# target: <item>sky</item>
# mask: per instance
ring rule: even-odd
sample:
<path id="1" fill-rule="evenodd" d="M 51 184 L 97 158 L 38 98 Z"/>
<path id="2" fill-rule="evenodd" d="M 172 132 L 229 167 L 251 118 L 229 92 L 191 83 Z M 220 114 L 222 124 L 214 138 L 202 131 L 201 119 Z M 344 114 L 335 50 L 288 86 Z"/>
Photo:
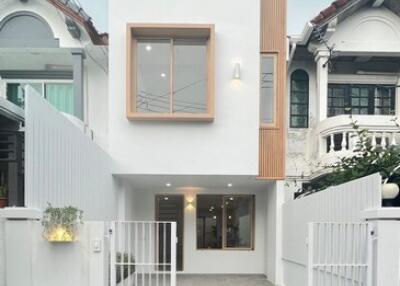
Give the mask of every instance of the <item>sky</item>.
<path id="1" fill-rule="evenodd" d="M 296 34 L 300 34 L 305 26 L 306 22 L 313 18 L 315 16 L 323 9 L 329 6 L 329 4 L 334 0 L 288 0 L 288 34 L 292 35 Z M 117 0 L 76 0 L 82 5 L 85 10 L 93 19 L 95 25 L 100 32 L 107 32 L 108 18 L 107 5 L 108 1 L 119 1 Z M 139 1 L 146 1 L 144 0 L 136 0 Z M 247 1 L 245 0 L 239 0 L 242 1 Z"/>

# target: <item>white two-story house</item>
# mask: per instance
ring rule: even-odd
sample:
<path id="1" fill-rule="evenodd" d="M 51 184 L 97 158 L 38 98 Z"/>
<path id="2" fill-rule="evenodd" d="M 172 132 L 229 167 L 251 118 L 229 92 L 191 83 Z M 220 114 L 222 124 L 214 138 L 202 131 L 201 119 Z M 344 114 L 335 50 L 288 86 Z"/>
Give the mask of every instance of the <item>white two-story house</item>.
<path id="1" fill-rule="evenodd" d="M 1 1 L 0 28 L 0 69 L 2 96 L 23 109 L 26 90 L 43 97 L 59 111 L 90 129 L 90 138 L 103 147 L 101 152 L 90 142 L 81 138 L 43 101 L 32 99 L 27 126 L 27 191 L 24 196 L 26 207 L 42 210 L 50 203 L 57 206 L 73 205 L 83 209 L 86 219 L 94 220 L 143 221 L 177 221 L 177 270 L 186 273 L 264 274 L 274 283 L 280 275 L 277 265 L 281 241 L 279 237 L 280 217 L 279 204 L 283 202 L 285 170 L 285 111 L 287 42 L 286 37 L 286 1 L 276 0 L 226 1 L 192 1 L 178 0 L 165 2 L 160 0 L 138 1 L 109 1 L 109 38 L 96 32 L 89 18 L 79 6 L 70 1 L 42 0 L 16 1 Z M 67 135 L 58 133 L 56 124 L 64 127 Z M 46 118 L 54 118 L 54 125 L 47 122 Z M 37 114 L 46 110 L 49 114 Z M 70 138 L 72 133 L 79 139 Z"/>
<path id="2" fill-rule="evenodd" d="M 387 1 L 336 1 L 308 23 L 300 36 L 290 36 L 290 53 L 288 73 L 287 140 L 286 172 L 289 189 L 295 191 L 301 188 L 301 183 L 309 181 L 321 175 L 325 166 L 353 153 L 355 131 L 350 123 L 356 121 L 360 128 L 368 129 L 373 144 L 385 146 L 399 143 L 399 129 L 396 122 L 399 111 L 399 91 L 400 13 L 398 1 L 385 0 Z"/>

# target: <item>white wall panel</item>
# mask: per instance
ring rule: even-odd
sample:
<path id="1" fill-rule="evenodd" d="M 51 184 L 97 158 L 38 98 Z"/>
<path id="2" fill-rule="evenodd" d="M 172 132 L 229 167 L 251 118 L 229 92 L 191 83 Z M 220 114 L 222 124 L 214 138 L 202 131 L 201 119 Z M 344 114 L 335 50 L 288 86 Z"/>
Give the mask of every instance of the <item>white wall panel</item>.
<path id="1" fill-rule="evenodd" d="M 86 136 L 72 123 L 43 99 L 35 94 L 33 90 L 29 89 L 26 101 L 26 114 L 25 137 L 26 142 L 25 159 L 25 198 L 27 207 L 44 209 L 48 202 L 55 206 L 62 206 L 71 205 L 76 206 L 84 210 L 84 219 L 111 220 L 117 217 L 117 193 L 111 172 L 112 159 L 103 150 Z"/>
<path id="2" fill-rule="evenodd" d="M 362 221 L 362 211 L 368 209 L 379 208 L 381 205 L 381 179 L 380 175 L 376 174 L 367 177 L 352 181 L 342 185 L 333 187 L 321 192 L 296 200 L 288 201 L 283 206 L 283 226 L 282 235 L 283 241 L 282 254 L 284 269 L 284 280 L 286 286 L 296 285 L 289 282 L 291 281 L 304 281 L 306 276 L 307 254 L 307 247 L 306 242 L 308 230 L 308 223 L 313 222 L 358 222 Z M 295 275 L 298 279 L 292 279 Z M 294 272 L 290 269 L 297 269 Z M 300 267 L 304 271 L 299 270 Z"/>

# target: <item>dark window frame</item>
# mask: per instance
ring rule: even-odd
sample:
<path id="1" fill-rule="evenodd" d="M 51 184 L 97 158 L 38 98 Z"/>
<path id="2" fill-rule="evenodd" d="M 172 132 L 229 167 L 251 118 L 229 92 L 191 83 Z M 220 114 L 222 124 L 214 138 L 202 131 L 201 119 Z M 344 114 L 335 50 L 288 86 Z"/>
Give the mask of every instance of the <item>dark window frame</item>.
<path id="1" fill-rule="evenodd" d="M 328 102 L 327 106 L 328 112 L 328 117 L 348 114 L 359 115 L 393 115 L 392 111 L 395 111 L 396 101 L 396 85 L 381 85 L 359 84 L 328 84 Z M 382 95 L 384 91 L 388 91 L 386 96 Z"/>
<path id="2" fill-rule="evenodd" d="M 290 128 L 309 128 L 309 76 L 307 72 L 301 69 L 299 69 L 294 71 L 291 75 L 290 86 Z M 295 89 L 296 85 L 294 81 L 300 82 L 304 82 L 304 87 L 307 87 L 303 90 L 299 89 Z M 305 118 L 304 123 L 306 124 L 294 124 L 293 120 L 291 120 L 295 118 Z M 304 108 L 304 112 L 294 114 L 294 107 L 300 107 Z M 299 95 L 300 94 L 304 97 L 299 102 L 295 102 L 294 97 L 295 94 Z M 296 78 L 294 77 L 299 76 Z"/>

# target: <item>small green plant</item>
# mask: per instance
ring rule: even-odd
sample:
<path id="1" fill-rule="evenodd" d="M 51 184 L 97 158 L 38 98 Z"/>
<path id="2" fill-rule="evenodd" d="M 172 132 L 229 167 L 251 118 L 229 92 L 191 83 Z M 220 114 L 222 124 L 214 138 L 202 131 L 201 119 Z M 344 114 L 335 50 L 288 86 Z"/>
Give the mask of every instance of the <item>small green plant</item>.
<path id="1" fill-rule="evenodd" d="M 59 242 L 75 241 L 76 239 L 77 228 L 80 223 L 82 223 L 82 219 L 83 211 L 71 206 L 61 208 L 51 207 L 53 206 L 49 203 L 44 213 L 43 219 L 42 223 L 44 227 L 44 237 L 50 241 L 61 241 Z"/>
<path id="2" fill-rule="evenodd" d="M 7 198 L 8 195 L 8 191 L 6 186 L 0 186 L 0 198 Z"/>
<path id="3" fill-rule="evenodd" d="M 116 267 L 116 282 L 119 283 L 123 280 L 125 280 L 127 277 L 135 272 L 135 265 L 133 265 L 135 262 L 133 255 L 130 255 L 130 260 L 128 253 L 125 253 L 117 252 L 116 257 L 116 262 L 118 263 Z M 130 264 L 126 265 L 128 263 Z M 120 264 L 124 264 L 124 265 L 122 265 Z"/>

